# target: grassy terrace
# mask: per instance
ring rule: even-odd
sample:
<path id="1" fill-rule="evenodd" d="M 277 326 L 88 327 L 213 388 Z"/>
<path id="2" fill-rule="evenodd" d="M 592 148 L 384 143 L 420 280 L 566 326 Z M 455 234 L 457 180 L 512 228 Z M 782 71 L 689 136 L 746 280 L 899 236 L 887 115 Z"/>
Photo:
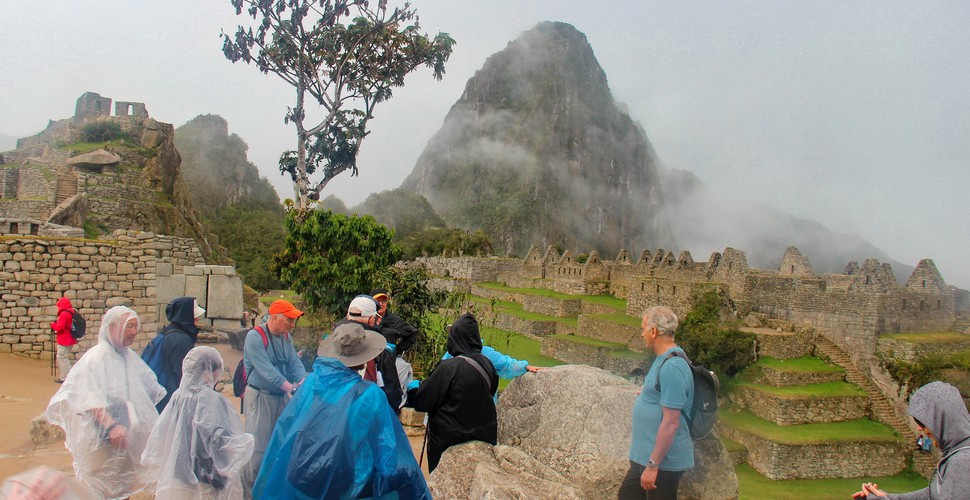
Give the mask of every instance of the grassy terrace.
<path id="1" fill-rule="evenodd" d="M 763 357 L 759 359 L 755 366 L 767 367 L 777 371 L 794 372 L 825 373 L 833 373 L 845 371 L 841 367 L 827 363 L 815 357 L 806 356 L 804 357 L 784 360 L 768 357 Z"/>
<path id="2" fill-rule="evenodd" d="M 484 288 L 528 295 L 553 298 L 567 300 L 581 300 L 588 303 L 606 306 L 624 313 L 627 305 L 625 300 L 610 296 L 574 295 L 566 294 L 545 289 L 519 288 L 515 288 L 509 287 L 500 283 L 490 282 L 483 282 L 475 284 Z"/>
<path id="3" fill-rule="evenodd" d="M 540 342 L 516 333 L 491 327 L 483 326 L 481 330 L 484 343 L 505 354 L 517 359 L 528 360 L 531 365 L 547 367 L 561 365 L 562 361 L 540 354 L 541 346 Z"/>
<path id="4" fill-rule="evenodd" d="M 760 418 L 749 412 L 743 411 L 718 411 L 718 418 L 730 427 L 752 434 L 777 443 L 792 445 L 824 444 L 847 441 L 890 442 L 899 440 L 898 434 L 890 427 L 880 423 L 865 419 L 843 422 L 779 426 L 774 423 Z"/>
<path id="5" fill-rule="evenodd" d="M 768 385 L 745 382 L 739 382 L 735 387 L 747 387 L 768 394 L 784 398 L 795 399 L 818 397 L 842 397 L 865 396 L 866 394 L 862 389 L 855 385 L 841 381 L 824 383 L 793 386 L 777 387 Z"/>
<path id="6" fill-rule="evenodd" d="M 575 335 L 552 335 L 551 338 L 597 347 L 609 349 L 615 351 L 621 351 L 627 349 L 626 345 L 620 343 L 612 342 L 586 337 Z"/>
<path id="7" fill-rule="evenodd" d="M 620 315 L 602 314 L 586 314 L 585 316 L 628 326 L 639 328 L 641 327 L 641 319 L 629 317 L 624 314 Z"/>
<path id="8" fill-rule="evenodd" d="M 927 481 L 912 471 L 905 471 L 898 475 L 886 477 L 833 479 L 813 480 L 770 480 L 745 463 L 735 467 L 740 485 L 740 500 L 751 500 L 805 498 L 824 500 L 831 499 L 846 499 L 859 490 L 861 481 L 871 481 L 876 483 L 885 491 L 898 493 L 918 490 L 927 486 Z"/>
<path id="9" fill-rule="evenodd" d="M 909 343 L 938 343 L 961 342 L 970 342 L 970 335 L 952 332 L 927 332 L 925 333 L 900 333 L 883 335 L 881 338 L 901 341 Z"/>
<path id="10" fill-rule="evenodd" d="M 526 320 L 562 323 L 573 327 L 577 327 L 577 317 L 559 317 L 551 316 L 525 311 L 521 303 L 506 301 L 499 301 L 495 300 L 494 304 L 497 311 L 505 312 Z M 470 298 L 473 302 L 487 306 L 492 306 L 493 300 L 473 296 Z"/>

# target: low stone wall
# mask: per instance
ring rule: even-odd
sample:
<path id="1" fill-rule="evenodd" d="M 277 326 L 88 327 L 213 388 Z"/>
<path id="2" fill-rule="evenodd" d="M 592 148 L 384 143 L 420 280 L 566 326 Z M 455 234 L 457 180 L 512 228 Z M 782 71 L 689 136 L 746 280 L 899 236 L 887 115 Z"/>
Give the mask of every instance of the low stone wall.
<path id="1" fill-rule="evenodd" d="M 521 259 L 500 258 L 494 257 L 485 258 L 467 257 L 419 257 L 415 260 L 426 267 L 430 273 L 437 276 L 466 279 L 476 282 L 488 281 L 492 282 L 497 281 L 500 273 L 518 270 L 522 263 Z"/>
<path id="2" fill-rule="evenodd" d="M 504 290 L 499 290 L 482 286 L 472 283 L 470 286 L 470 293 L 478 297 L 503 301 L 517 302 L 521 302 L 521 294 Z"/>
<path id="3" fill-rule="evenodd" d="M 854 442 L 799 445 L 778 444 L 724 425 L 719 425 L 721 433 L 745 445 L 748 451 L 747 458 L 748 463 L 759 472 L 772 480 L 793 479 L 816 479 L 858 477 L 891 476 L 898 473 L 906 467 L 907 455 L 904 444 L 897 442 Z"/>
<path id="4" fill-rule="evenodd" d="M 583 314 L 578 317 L 577 331 L 582 335 L 588 337 L 606 341 L 622 343 L 632 350 L 639 351 L 644 351 L 644 342 L 640 335 L 641 332 L 639 328 L 629 326 Z"/>
<path id="5" fill-rule="evenodd" d="M 760 331 L 756 333 L 757 339 L 757 347 L 759 356 L 765 356 L 780 359 L 791 359 L 809 355 L 813 352 L 814 348 L 811 336 L 803 334 L 790 333 L 784 332 L 779 333 L 772 331 L 770 332 Z"/>
<path id="6" fill-rule="evenodd" d="M 730 395 L 731 400 L 740 407 L 748 409 L 760 417 L 781 426 L 797 425 L 811 423 L 839 422 L 867 418 L 867 396 L 840 397 L 787 398 L 763 392 L 751 387 L 741 386 Z"/>
<path id="7" fill-rule="evenodd" d="M 576 316 L 582 308 L 582 302 L 578 299 L 562 299 L 529 295 L 520 295 L 515 299 L 521 302 L 525 311 L 551 316 L 560 317 L 567 317 Z"/>
<path id="8" fill-rule="evenodd" d="M 57 315 L 56 301 L 63 296 L 70 298 L 74 306 L 87 321 L 87 333 L 73 353 L 78 357 L 97 341 L 100 320 L 106 309 L 118 305 L 126 305 L 138 312 L 141 322 L 141 331 L 132 348 L 140 348 L 159 328 L 159 318 L 156 300 L 156 277 L 160 264 L 179 272 L 187 265 L 202 264 L 202 258 L 192 240 L 132 231 L 116 231 L 106 240 L 82 240 L 50 239 L 39 237 L 0 237 L 0 280 L 2 291 L 0 298 L 0 352 L 14 352 L 37 358 L 49 359 L 52 349 L 50 323 Z"/>
<path id="9" fill-rule="evenodd" d="M 831 382 L 835 382 L 844 380 L 845 375 L 844 371 L 834 372 L 805 372 L 783 371 L 778 370 L 768 367 L 762 367 L 762 382 L 768 385 L 779 387 L 811 384 Z"/>
<path id="10" fill-rule="evenodd" d="M 484 321 L 480 320 L 480 324 L 485 325 L 492 326 L 499 329 L 519 333 L 531 337 L 542 337 L 562 333 L 571 333 L 566 326 L 556 322 L 550 321 L 536 321 L 524 319 L 509 313 L 501 312 L 497 312 L 493 314 L 486 312 L 484 315 Z"/>
<path id="11" fill-rule="evenodd" d="M 17 218 L 46 220 L 55 207 L 53 201 L 43 200 L 5 199 L 0 199 L 0 212 L 8 217 Z"/>

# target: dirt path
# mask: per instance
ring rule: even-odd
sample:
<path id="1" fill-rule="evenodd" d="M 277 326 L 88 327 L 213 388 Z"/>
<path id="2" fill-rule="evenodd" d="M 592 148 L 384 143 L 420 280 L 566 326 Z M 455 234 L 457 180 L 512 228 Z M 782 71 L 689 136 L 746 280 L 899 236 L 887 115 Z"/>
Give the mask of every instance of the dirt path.
<path id="1" fill-rule="evenodd" d="M 39 465 L 47 465 L 73 476 L 72 459 L 62 441 L 34 448 L 30 440 L 29 429 L 31 420 L 44 412 L 50 399 L 59 388 L 50 372 L 50 362 L 3 353 L 0 357 L 0 440 L 0 480 Z M 216 348 L 222 354 L 226 367 L 233 371 L 243 354 L 239 351 L 235 351 L 227 344 L 207 344 Z M 239 399 L 233 396 L 231 382 L 223 389 L 223 393 L 231 402 L 233 407 L 239 408 Z M 409 438 L 416 457 L 420 452 L 421 436 Z M 423 468 L 427 478 L 426 463 Z"/>

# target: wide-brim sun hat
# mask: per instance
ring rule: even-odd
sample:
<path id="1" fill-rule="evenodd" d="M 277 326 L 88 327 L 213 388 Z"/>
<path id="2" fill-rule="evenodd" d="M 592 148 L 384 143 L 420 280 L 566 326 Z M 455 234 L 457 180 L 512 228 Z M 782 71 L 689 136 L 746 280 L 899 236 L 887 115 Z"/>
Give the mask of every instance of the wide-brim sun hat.
<path id="1" fill-rule="evenodd" d="M 386 346 L 386 340 L 382 335 L 376 332 L 364 329 L 361 324 L 353 322 L 337 326 L 332 334 L 321 342 L 317 355 L 336 359 L 348 367 L 353 367 L 361 365 L 375 358 Z"/>

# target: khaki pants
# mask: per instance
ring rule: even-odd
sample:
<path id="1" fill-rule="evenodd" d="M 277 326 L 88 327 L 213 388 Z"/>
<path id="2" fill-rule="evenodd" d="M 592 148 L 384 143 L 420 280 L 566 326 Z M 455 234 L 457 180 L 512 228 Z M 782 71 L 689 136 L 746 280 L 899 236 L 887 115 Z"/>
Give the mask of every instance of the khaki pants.
<path id="1" fill-rule="evenodd" d="M 248 499 L 252 497 L 252 490 L 260 469 L 261 463 L 276 423 L 285 406 L 289 399 L 288 395 L 275 395 L 260 391 L 249 385 L 245 392 L 244 401 L 245 431 L 254 436 L 254 450 L 249 463 L 242 470 L 242 482 L 244 497 Z"/>
<path id="2" fill-rule="evenodd" d="M 66 379 L 69 372 L 72 366 L 70 356 L 74 346 L 73 345 L 67 346 L 57 344 L 56 357 L 59 373 L 59 379 Z"/>

